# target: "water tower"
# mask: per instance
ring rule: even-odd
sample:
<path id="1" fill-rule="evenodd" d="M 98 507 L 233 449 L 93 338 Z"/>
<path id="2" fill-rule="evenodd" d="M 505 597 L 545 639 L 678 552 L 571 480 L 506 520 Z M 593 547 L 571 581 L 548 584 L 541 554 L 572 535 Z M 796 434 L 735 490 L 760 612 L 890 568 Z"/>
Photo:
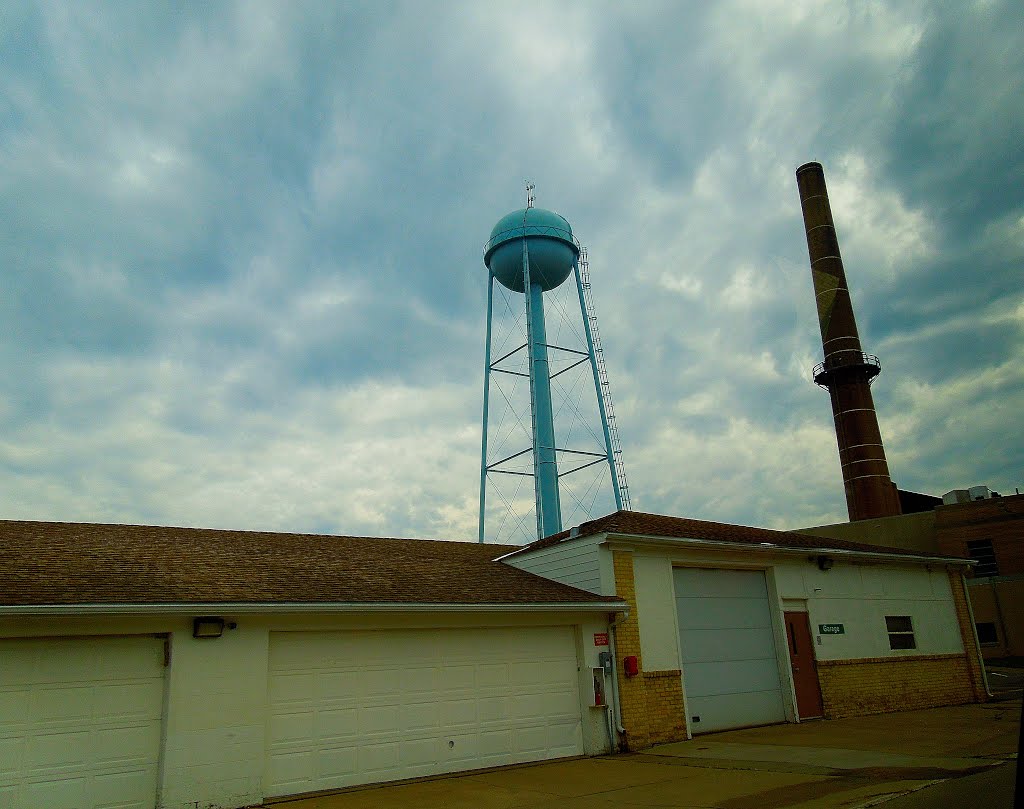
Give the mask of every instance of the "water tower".
<path id="1" fill-rule="evenodd" d="M 532 185 L 528 185 L 527 207 L 507 214 L 496 223 L 484 248 L 483 261 L 489 272 L 483 410 L 479 527 L 479 541 L 484 542 L 488 484 L 491 475 L 517 475 L 533 478 L 537 538 L 552 535 L 562 530 L 561 483 L 566 476 L 598 464 L 607 464 L 610 486 L 616 509 L 630 508 L 611 398 L 590 288 L 586 256 L 566 219 L 551 211 L 533 206 Z M 551 385 L 554 376 L 588 363 L 592 373 L 600 431 L 600 445 L 586 449 L 557 445 Z M 493 374 L 508 374 L 529 379 L 530 446 L 514 446 L 497 459 L 488 460 L 489 406 Z M 585 341 L 577 348 L 549 343 L 545 320 L 545 296 L 563 285 L 571 274 L 575 278 L 580 320 Z M 525 321 L 525 341 L 492 360 L 495 282 L 512 294 L 512 306 Z M 550 354 L 568 357 L 563 369 L 552 374 Z M 512 461 L 523 461 L 532 454 L 532 468 L 510 468 Z M 519 358 L 516 369 L 508 365 Z"/>

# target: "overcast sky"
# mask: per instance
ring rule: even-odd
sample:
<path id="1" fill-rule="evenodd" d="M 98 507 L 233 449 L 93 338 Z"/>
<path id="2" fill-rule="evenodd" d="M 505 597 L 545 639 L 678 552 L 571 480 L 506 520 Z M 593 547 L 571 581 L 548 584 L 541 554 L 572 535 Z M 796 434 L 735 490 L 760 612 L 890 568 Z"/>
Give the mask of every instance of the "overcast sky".
<path id="1" fill-rule="evenodd" d="M 0 24 L 0 517 L 470 539 L 476 535 L 486 290 L 481 248 L 497 218 L 524 205 L 523 179 L 537 183 L 537 204 L 564 214 L 587 249 L 634 509 L 769 527 L 798 527 L 847 518 L 828 397 L 809 380 L 821 349 L 794 170 L 811 159 L 823 163 L 865 351 L 879 355 L 884 369 L 873 389 L 893 478 L 902 488 L 933 493 L 984 483 L 1006 494 L 1024 483 L 1024 291 L 1024 40 L 1020 2 L 799 2 L 791 0 L 692 2 L 39 3 L 6 0 Z"/>

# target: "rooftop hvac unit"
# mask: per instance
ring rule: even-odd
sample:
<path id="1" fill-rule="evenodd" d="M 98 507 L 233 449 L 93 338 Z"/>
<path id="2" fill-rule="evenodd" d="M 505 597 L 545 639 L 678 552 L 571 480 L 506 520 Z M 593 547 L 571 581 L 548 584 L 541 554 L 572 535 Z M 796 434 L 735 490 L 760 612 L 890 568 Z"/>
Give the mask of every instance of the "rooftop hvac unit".
<path id="1" fill-rule="evenodd" d="M 970 502 L 971 498 L 969 490 L 965 489 L 955 489 L 944 494 L 942 498 L 944 505 L 947 505 Z"/>

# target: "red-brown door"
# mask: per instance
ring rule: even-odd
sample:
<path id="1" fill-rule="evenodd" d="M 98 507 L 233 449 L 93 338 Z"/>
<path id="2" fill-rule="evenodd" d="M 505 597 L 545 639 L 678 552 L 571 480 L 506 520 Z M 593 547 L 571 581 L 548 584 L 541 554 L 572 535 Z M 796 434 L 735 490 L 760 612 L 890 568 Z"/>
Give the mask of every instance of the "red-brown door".
<path id="1" fill-rule="evenodd" d="M 800 719 L 818 718 L 823 715 L 821 695 L 812 643 L 813 643 L 807 613 L 797 612 L 785 612 L 785 617 L 790 657 L 797 699 L 797 706 Z"/>

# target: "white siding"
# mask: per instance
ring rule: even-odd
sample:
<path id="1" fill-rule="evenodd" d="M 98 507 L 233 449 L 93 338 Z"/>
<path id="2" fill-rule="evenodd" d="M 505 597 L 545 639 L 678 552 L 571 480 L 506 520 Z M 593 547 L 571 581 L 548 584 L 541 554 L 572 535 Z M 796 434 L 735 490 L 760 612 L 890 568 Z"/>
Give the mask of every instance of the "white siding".
<path id="1" fill-rule="evenodd" d="M 601 574 L 599 562 L 599 547 L 601 539 L 597 537 L 586 538 L 562 542 L 556 545 L 517 555 L 504 560 L 508 564 L 546 578 L 594 593 L 601 593 Z"/>

